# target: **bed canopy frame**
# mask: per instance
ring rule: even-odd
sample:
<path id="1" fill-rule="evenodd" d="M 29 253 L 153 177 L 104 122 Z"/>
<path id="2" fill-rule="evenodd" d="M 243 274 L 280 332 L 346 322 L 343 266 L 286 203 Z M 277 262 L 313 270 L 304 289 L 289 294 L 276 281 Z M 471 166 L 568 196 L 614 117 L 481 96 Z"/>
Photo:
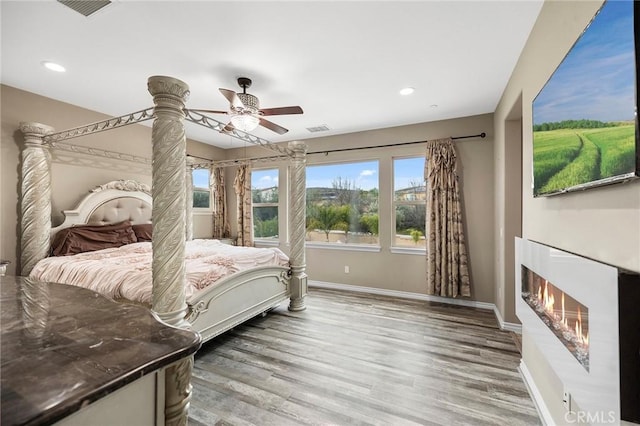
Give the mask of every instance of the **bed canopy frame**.
<path id="1" fill-rule="evenodd" d="M 192 238 L 191 207 L 192 188 L 191 169 L 202 165 L 186 155 L 185 120 L 219 131 L 226 125 L 200 113 L 186 109 L 185 104 L 190 93 L 188 85 L 180 80 L 165 76 L 153 76 L 148 79 L 148 89 L 156 106 L 123 116 L 59 132 L 47 125 L 33 122 L 20 122 L 20 129 L 24 135 L 24 145 L 21 155 L 21 228 L 20 253 L 21 275 L 28 275 L 38 261 L 48 257 L 50 249 L 51 219 L 51 201 L 50 148 L 103 156 L 151 164 L 152 178 L 152 213 L 154 229 L 152 267 L 152 311 L 163 321 L 175 327 L 191 328 L 186 320 L 187 308 L 185 297 L 185 241 Z M 234 137 L 274 151 L 280 158 L 290 158 L 289 189 L 290 298 L 289 309 L 295 311 L 304 310 L 307 290 L 307 278 L 305 270 L 305 180 L 306 145 L 301 142 L 290 142 L 286 147 L 275 145 L 263 139 L 234 129 L 230 134 Z M 65 140 L 141 122 L 154 119 L 152 127 L 152 160 L 69 144 Z M 168 368 L 165 377 L 165 424 L 186 424 L 191 391 L 190 381 L 193 357 L 178 362 Z M 237 160 L 208 163 L 219 166 L 238 165 Z"/>

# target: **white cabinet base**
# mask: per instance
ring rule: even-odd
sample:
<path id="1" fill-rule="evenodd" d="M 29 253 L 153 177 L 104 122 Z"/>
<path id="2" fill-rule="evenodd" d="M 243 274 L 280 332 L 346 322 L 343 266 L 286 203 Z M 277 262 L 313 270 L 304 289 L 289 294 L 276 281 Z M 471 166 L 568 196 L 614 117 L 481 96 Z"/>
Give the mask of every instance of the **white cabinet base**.
<path id="1" fill-rule="evenodd" d="M 101 426 L 124 425 L 155 426 L 164 424 L 164 394 L 163 390 L 164 384 L 164 370 L 147 375 L 104 397 L 55 424 L 59 426 Z"/>

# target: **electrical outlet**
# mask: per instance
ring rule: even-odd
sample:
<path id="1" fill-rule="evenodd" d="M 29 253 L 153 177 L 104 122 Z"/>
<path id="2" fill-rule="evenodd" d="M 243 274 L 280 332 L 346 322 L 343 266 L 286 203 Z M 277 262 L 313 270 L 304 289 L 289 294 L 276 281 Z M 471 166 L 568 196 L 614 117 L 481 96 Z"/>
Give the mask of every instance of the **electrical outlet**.
<path id="1" fill-rule="evenodd" d="M 345 265 L 344 268 L 344 273 L 348 274 L 350 271 L 350 270 L 349 266 Z"/>
<path id="2" fill-rule="evenodd" d="M 570 412 L 571 410 L 571 396 L 570 392 L 566 389 L 564 389 L 563 396 L 563 404 L 566 410 Z"/>

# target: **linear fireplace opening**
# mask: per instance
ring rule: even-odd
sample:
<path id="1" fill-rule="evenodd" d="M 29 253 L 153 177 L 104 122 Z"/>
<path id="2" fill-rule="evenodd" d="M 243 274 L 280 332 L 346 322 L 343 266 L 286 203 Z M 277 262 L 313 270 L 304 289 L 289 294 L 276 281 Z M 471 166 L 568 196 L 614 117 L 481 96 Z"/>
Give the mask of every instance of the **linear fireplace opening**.
<path id="1" fill-rule="evenodd" d="M 521 296 L 527 304 L 587 371 L 589 371 L 589 308 L 581 303 L 546 279 L 522 264 L 522 281 Z"/>

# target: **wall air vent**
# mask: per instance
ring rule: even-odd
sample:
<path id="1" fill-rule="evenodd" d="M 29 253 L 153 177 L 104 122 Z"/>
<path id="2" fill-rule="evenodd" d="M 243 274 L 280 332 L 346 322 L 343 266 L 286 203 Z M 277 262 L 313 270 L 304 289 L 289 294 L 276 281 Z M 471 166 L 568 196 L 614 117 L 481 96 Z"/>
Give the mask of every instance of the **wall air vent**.
<path id="1" fill-rule="evenodd" d="M 311 127 L 306 128 L 308 131 L 313 133 L 318 132 L 328 131 L 330 130 L 326 124 L 322 124 L 317 126 Z"/>
<path id="2" fill-rule="evenodd" d="M 57 0 L 58 2 L 87 17 L 100 10 L 105 7 L 112 2 L 108 0 Z"/>

